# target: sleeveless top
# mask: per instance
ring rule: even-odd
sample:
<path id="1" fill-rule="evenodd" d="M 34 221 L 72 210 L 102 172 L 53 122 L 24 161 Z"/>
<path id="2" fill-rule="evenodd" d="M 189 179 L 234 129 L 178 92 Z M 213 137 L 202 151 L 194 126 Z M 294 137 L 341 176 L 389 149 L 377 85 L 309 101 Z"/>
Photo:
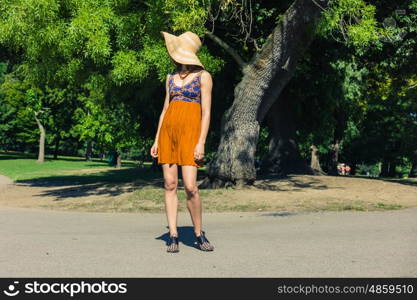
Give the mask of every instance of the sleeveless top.
<path id="1" fill-rule="evenodd" d="M 186 84 L 182 87 L 176 85 L 174 81 L 173 76 L 175 72 L 170 73 L 169 84 L 170 102 L 178 100 L 189 102 L 201 103 L 201 75 L 202 71 L 199 71 L 199 74 L 195 75 L 192 81 Z"/>

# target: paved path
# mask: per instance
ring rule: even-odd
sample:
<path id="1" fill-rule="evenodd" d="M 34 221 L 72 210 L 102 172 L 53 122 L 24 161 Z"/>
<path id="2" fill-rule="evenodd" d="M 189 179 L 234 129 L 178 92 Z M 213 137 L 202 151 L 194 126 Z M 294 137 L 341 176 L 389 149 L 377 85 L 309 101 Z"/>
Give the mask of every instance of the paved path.
<path id="1" fill-rule="evenodd" d="M 13 181 L 9 178 L 5 176 L 0 174 L 0 189 L 3 188 L 7 187 L 9 185 L 13 184 Z"/>
<path id="2" fill-rule="evenodd" d="M 184 213 L 179 214 L 180 252 L 176 254 L 165 253 L 166 221 L 164 214 L 94 213 L 83 213 L 0 207 L 0 277 L 20 276 L 37 277 L 89 276 L 106 277 L 260 277 L 266 276 L 279 277 L 394 277 L 405 276 L 417 277 L 417 209 L 379 212 L 335 212 L 265 215 L 261 213 L 205 213 L 203 217 L 207 236 L 217 249 L 211 253 L 201 252 L 192 246 L 192 229 L 189 215 Z"/>

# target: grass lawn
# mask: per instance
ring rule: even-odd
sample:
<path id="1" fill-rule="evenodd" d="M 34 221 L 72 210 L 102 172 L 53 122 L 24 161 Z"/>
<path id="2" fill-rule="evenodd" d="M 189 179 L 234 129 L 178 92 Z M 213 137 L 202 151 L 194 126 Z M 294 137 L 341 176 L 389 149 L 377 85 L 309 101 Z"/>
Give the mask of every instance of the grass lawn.
<path id="1" fill-rule="evenodd" d="M 121 172 L 119 177 L 113 172 L 115 168 L 109 165 L 106 160 L 94 159 L 89 162 L 81 157 L 59 156 L 56 160 L 50 155 L 45 155 L 45 163 L 37 163 L 37 155 L 5 152 L 0 152 L 0 173 L 10 178 L 15 181 L 20 181 L 37 179 L 64 180 L 73 180 L 77 182 L 89 182 L 100 179 L 105 181 L 112 180 L 116 182 L 120 181 L 122 177 L 126 175 Z M 122 171 L 136 167 L 135 163 L 131 161 L 122 161 Z M 91 178 L 87 178 L 89 173 L 93 173 Z"/>

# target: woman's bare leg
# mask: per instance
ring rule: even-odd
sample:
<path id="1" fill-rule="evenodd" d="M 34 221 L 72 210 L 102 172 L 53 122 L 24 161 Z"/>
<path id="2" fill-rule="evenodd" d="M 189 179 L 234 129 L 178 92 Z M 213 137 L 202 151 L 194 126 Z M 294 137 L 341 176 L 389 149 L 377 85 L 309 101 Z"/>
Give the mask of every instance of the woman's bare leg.
<path id="1" fill-rule="evenodd" d="M 194 225 L 194 231 L 197 236 L 199 236 L 201 232 L 202 228 L 202 209 L 201 200 L 196 182 L 197 178 L 197 167 L 189 165 L 191 166 L 182 166 L 182 174 L 184 186 L 187 196 L 187 207 L 190 213 L 193 225 Z M 208 248 L 212 247 L 209 243 L 204 243 L 203 247 Z"/>
<path id="2" fill-rule="evenodd" d="M 196 182 L 197 176 L 197 167 L 189 165 L 191 166 L 185 165 L 187 166 L 182 166 L 182 174 L 184 187 L 187 197 L 187 207 L 190 213 L 195 232 L 198 236 L 202 228 L 202 214 L 201 201 Z"/>
<path id="3" fill-rule="evenodd" d="M 165 201 L 165 208 L 169 229 L 170 235 L 174 236 L 178 236 L 177 227 L 178 203 L 177 191 L 178 181 L 178 168 L 176 164 L 163 164 L 162 166 L 164 179 Z"/>

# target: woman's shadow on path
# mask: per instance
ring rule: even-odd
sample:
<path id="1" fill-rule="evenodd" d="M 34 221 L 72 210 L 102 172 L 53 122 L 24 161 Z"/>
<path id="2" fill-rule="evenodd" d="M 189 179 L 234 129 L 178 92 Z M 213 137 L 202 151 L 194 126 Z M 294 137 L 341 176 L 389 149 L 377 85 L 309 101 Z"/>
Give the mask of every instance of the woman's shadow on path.
<path id="1" fill-rule="evenodd" d="M 187 246 L 197 249 L 199 249 L 196 240 L 193 226 L 179 226 L 181 227 L 177 227 L 179 243 L 181 243 Z M 169 240 L 169 232 L 168 232 L 156 237 L 156 239 L 165 241 L 166 246 Z M 166 229 L 167 228 L 169 230 L 167 225 Z"/>

